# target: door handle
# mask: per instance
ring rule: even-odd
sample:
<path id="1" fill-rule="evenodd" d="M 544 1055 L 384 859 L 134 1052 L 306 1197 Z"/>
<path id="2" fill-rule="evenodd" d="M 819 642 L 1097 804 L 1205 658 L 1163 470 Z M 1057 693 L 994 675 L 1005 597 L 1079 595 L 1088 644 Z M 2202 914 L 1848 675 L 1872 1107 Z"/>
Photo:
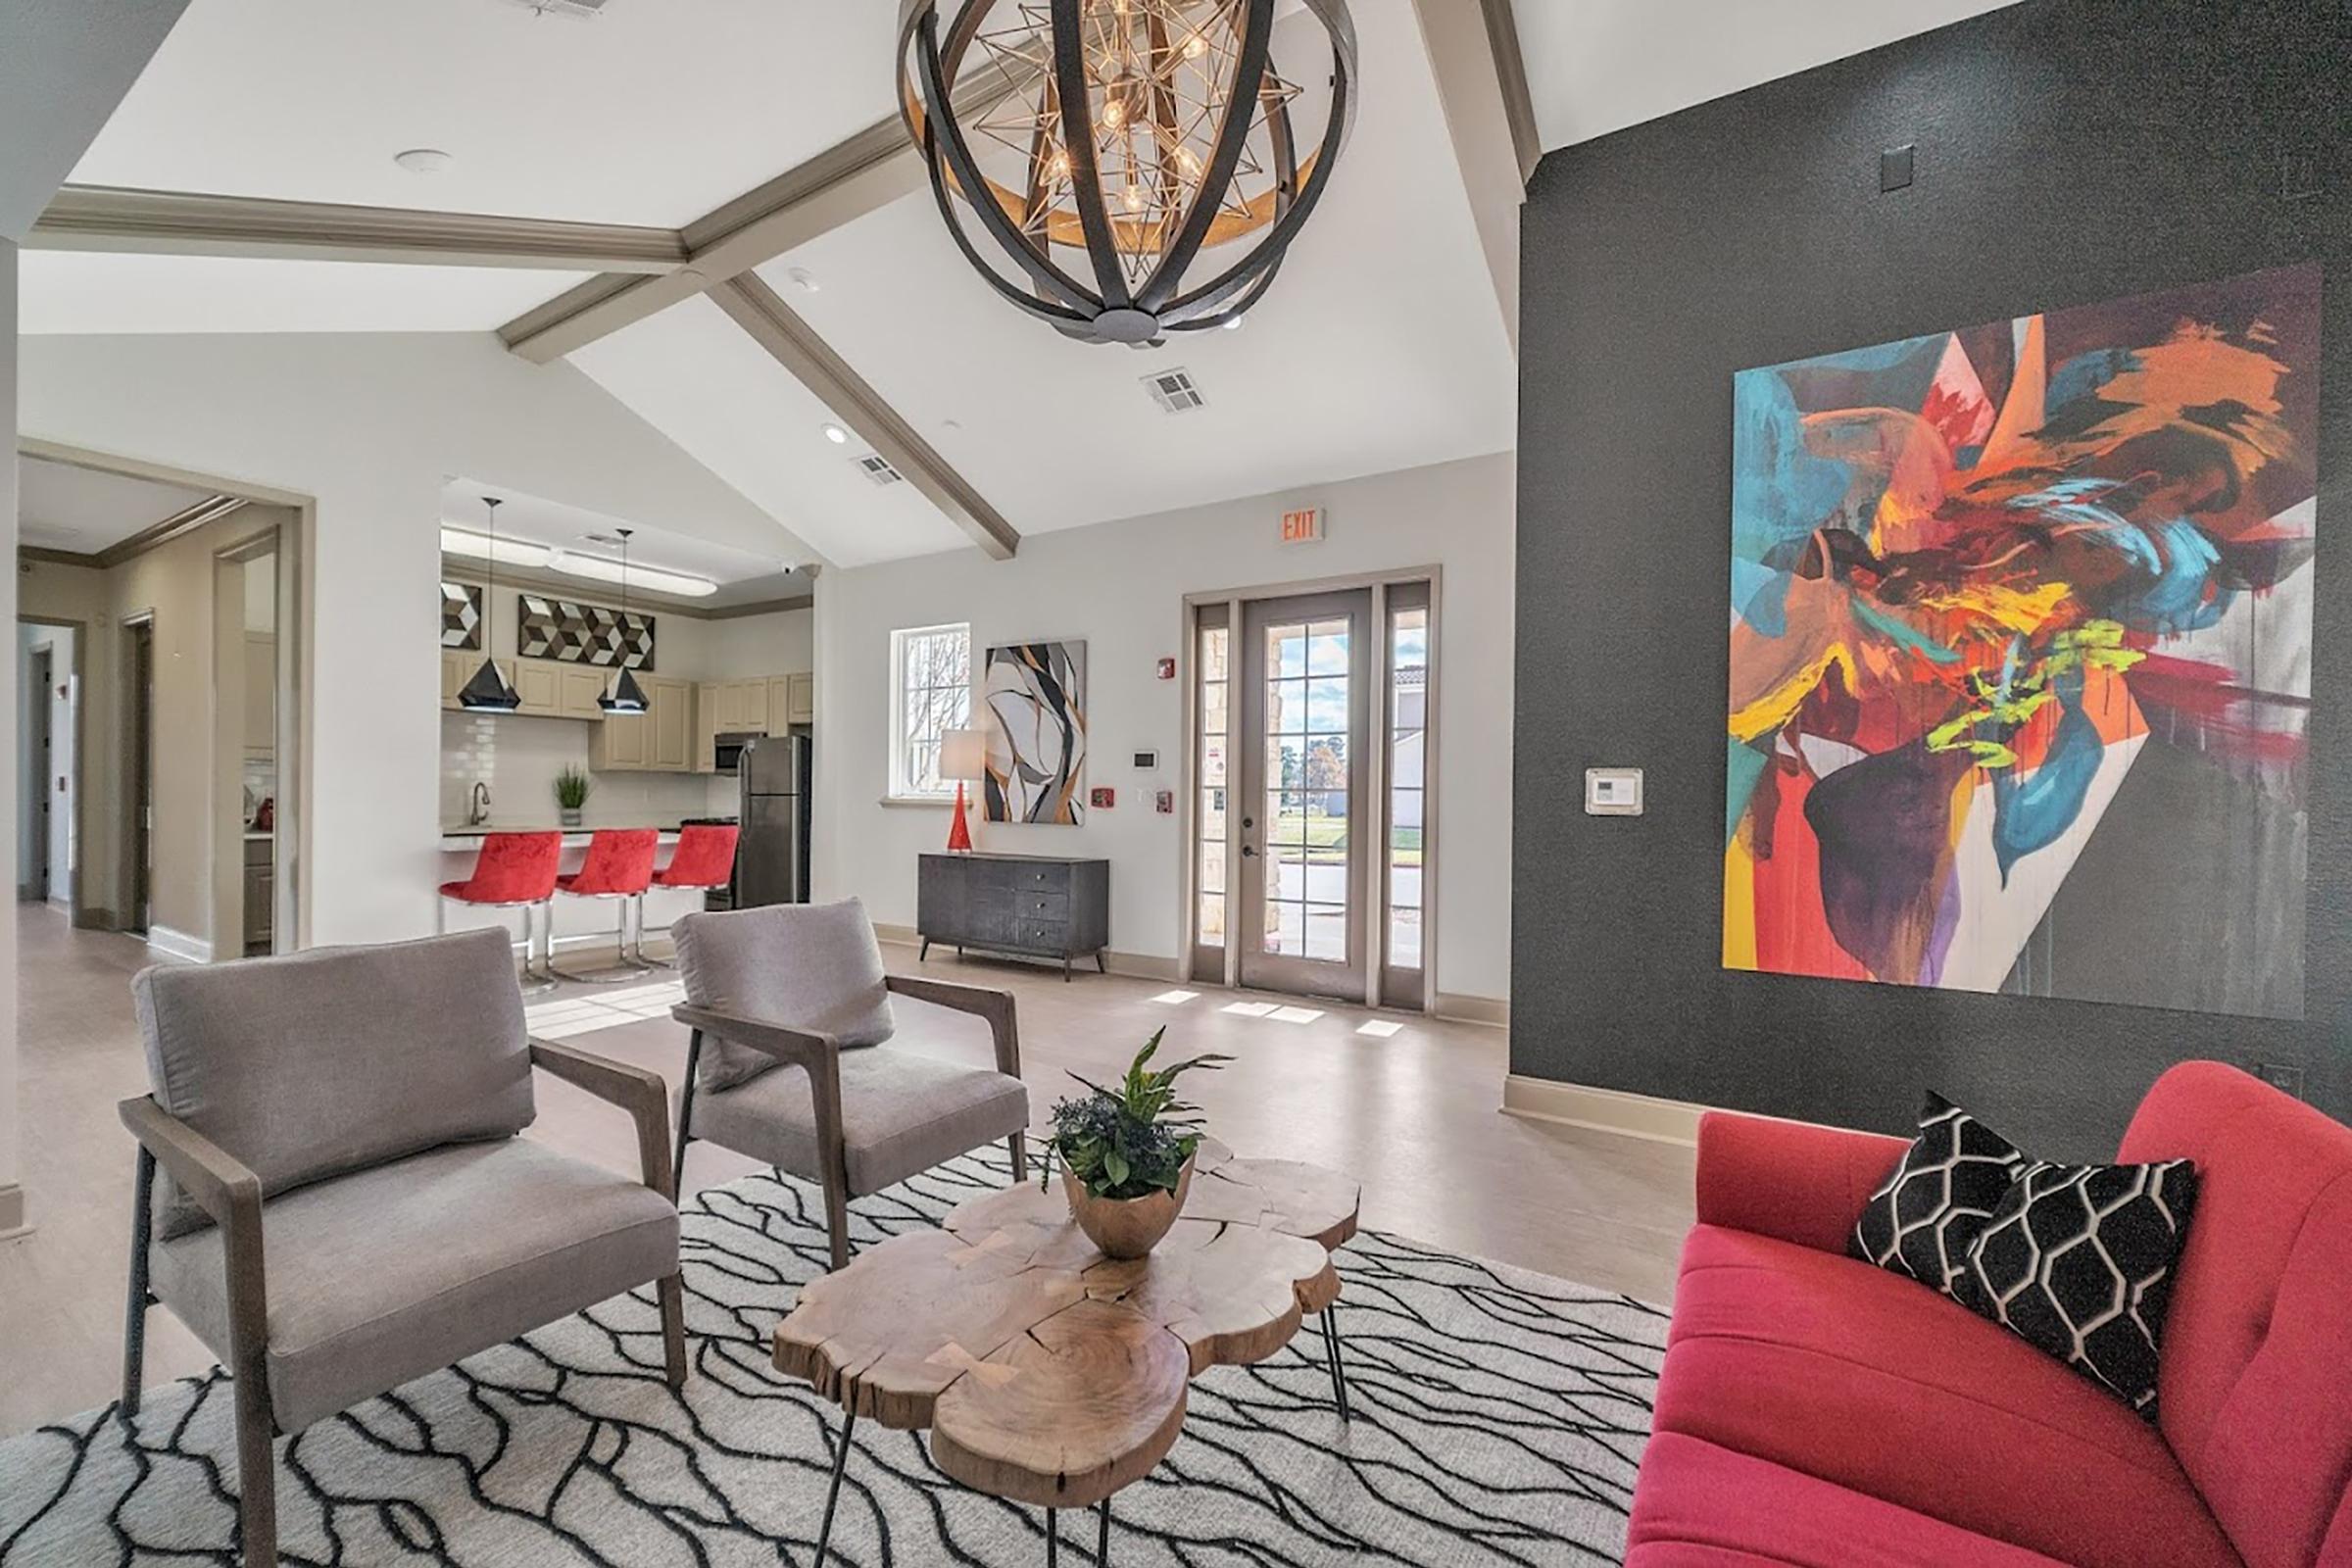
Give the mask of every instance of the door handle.
<path id="1" fill-rule="evenodd" d="M 1252 847 L 1245 845 L 1242 849 L 1241 853 L 1244 858 L 1256 858 L 1258 852 Z"/>

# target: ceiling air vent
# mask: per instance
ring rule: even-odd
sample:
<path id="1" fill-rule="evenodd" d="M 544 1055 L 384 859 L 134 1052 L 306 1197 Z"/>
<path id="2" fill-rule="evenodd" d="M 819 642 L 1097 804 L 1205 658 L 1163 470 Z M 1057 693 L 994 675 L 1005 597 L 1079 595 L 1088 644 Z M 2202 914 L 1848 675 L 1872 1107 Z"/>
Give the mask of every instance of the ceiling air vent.
<path id="1" fill-rule="evenodd" d="M 857 457 L 854 461 L 863 473 L 877 486 L 888 486 L 903 482 L 903 476 L 888 461 L 879 455 L 870 453 Z"/>
<path id="2" fill-rule="evenodd" d="M 1175 415 L 1204 407 L 1205 398 L 1185 368 L 1177 368 L 1152 373 L 1142 378 L 1144 384 L 1163 413 Z"/>
<path id="3" fill-rule="evenodd" d="M 584 20 L 596 18 L 612 8 L 616 0 L 510 0 L 510 3 L 519 5 L 542 16 L 554 16 Z"/>

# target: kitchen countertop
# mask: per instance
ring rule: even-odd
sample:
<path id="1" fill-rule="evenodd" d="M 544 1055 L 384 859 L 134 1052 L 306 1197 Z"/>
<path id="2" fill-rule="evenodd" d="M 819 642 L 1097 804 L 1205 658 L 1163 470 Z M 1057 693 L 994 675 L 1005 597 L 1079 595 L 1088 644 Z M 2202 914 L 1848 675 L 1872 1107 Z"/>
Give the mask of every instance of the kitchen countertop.
<path id="1" fill-rule="evenodd" d="M 556 824 L 493 822 L 479 825 L 446 825 L 442 827 L 439 847 L 445 851 L 467 851 L 476 849 L 483 838 L 492 833 L 563 832 L 565 847 L 579 847 L 588 845 L 596 827 L 559 828 Z M 660 835 L 659 843 L 666 847 L 675 845 L 678 834 L 678 824 L 671 822 L 661 824 L 605 823 L 596 825 L 609 830 L 624 830 L 641 827 L 654 827 Z"/>

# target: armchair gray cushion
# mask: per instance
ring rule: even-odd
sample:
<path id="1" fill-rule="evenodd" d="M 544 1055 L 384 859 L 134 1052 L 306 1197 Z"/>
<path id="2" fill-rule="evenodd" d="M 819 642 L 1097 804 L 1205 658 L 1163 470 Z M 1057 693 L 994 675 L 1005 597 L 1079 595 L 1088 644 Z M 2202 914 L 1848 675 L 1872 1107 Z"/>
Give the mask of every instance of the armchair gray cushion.
<path id="1" fill-rule="evenodd" d="M 452 1142 L 508 1138 L 532 1122 L 534 1110 L 526 1029 L 507 932 L 484 930 L 380 947 L 318 949 L 292 956 L 202 966 L 162 965 L 139 973 L 132 986 L 156 1101 L 258 1175 L 267 1197 Z M 204 1214 L 168 1181 L 160 1195 L 155 1235 L 171 1239 L 210 1225 Z"/>
<path id="2" fill-rule="evenodd" d="M 850 1196 L 867 1196 L 982 1146 L 1023 1132 L 1029 1121 L 1027 1091 L 1021 1081 L 986 1068 L 968 1067 L 894 1047 L 841 1054 L 840 1068 L 846 1176 Z M 824 1180 L 808 1077 L 801 1066 L 780 1066 L 733 1088 L 716 1092 L 699 1089 L 692 1109 L 693 1135 L 813 1182 Z"/>
<path id="3" fill-rule="evenodd" d="M 685 915 L 672 928 L 678 965 L 688 1004 L 760 1021 L 834 1036 L 844 1048 L 875 1046 L 892 1037 L 894 1020 L 882 956 L 860 900 L 818 906 L 789 905 Z M 740 1085 L 778 1066 L 774 1057 L 736 1043 L 706 1039 L 697 1078 L 701 1088 L 718 1090 Z"/>
<path id="4" fill-rule="evenodd" d="M 282 1430 L 292 1430 L 677 1269 L 678 1220 L 671 1202 L 642 1184 L 521 1139 L 447 1146 L 270 1199 L 264 1203 L 269 1378 L 272 1413 Z M 150 1286 L 217 1354 L 228 1354 L 229 1327 L 220 1234 L 211 1227 L 155 1246 Z"/>

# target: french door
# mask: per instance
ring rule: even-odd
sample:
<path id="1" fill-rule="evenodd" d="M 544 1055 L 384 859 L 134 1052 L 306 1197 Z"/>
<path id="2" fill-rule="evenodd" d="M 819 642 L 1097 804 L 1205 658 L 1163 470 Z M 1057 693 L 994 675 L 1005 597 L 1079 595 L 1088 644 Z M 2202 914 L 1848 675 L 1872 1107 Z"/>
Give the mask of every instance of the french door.
<path id="1" fill-rule="evenodd" d="M 1286 596 L 1195 603 L 1191 975 L 1200 980 L 1410 1008 L 1425 1005 L 1424 887 L 1432 616 L 1429 582 L 1415 579 Z"/>
<path id="2" fill-rule="evenodd" d="M 1379 811 L 1367 808 L 1372 648 L 1370 592 L 1356 591 L 1250 602 L 1245 606 L 1239 712 L 1239 812 L 1234 839 L 1239 859 L 1239 980 L 1244 987 L 1363 1000 L 1370 930 L 1368 890 Z"/>

